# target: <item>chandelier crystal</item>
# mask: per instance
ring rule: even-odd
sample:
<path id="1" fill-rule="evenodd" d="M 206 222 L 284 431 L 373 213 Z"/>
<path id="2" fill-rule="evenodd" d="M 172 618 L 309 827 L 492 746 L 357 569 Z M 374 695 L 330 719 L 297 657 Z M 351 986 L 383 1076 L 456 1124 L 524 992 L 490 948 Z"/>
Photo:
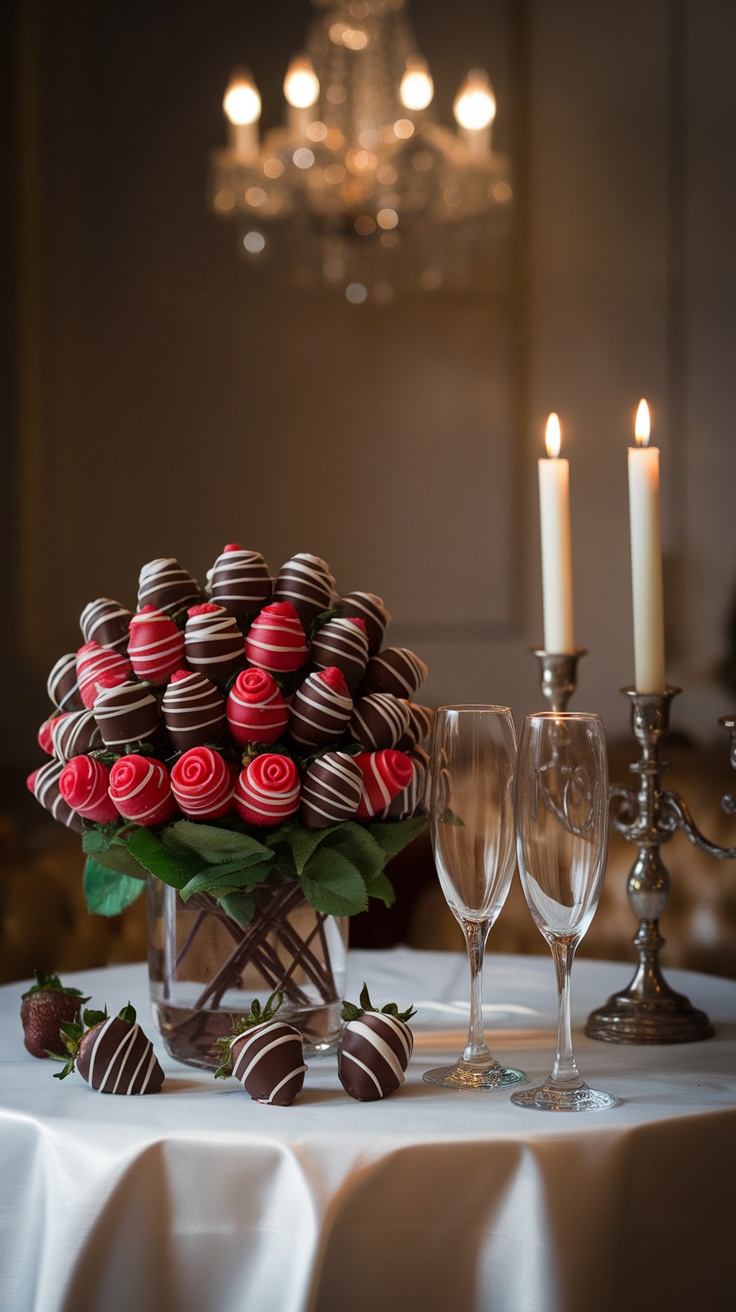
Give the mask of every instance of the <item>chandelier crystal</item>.
<path id="1" fill-rule="evenodd" d="M 212 152 L 210 205 L 218 216 L 238 220 L 242 253 L 256 262 L 274 265 L 299 286 L 307 288 L 328 284 L 342 291 L 349 301 L 387 303 L 400 291 L 466 288 L 500 261 L 512 196 L 507 160 L 492 150 L 491 131 L 497 104 L 485 71 L 473 69 L 455 99 L 456 132 L 434 122 L 429 112 L 435 88 L 426 62 L 415 48 L 402 0 L 311 0 L 315 8 L 303 52 L 292 59 L 284 79 L 285 123 L 260 134 L 261 98 L 249 71 L 235 72 L 222 102 L 229 129 L 228 147 Z"/>

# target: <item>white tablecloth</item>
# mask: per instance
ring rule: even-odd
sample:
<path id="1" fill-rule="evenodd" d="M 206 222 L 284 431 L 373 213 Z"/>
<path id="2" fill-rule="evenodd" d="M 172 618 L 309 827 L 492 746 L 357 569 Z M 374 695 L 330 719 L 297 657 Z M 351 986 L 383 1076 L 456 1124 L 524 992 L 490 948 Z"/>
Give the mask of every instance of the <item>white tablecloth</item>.
<path id="1" fill-rule="evenodd" d="M 288 1109 L 255 1104 L 235 1081 L 222 1082 L 169 1060 L 156 1042 L 167 1078 L 161 1095 L 131 1098 L 97 1095 L 75 1074 L 62 1083 L 52 1078 L 56 1065 L 25 1053 L 18 1016 L 21 984 L 0 988 L 0 1308 L 7 1312 L 412 1312 L 417 1308 L 475 1312 L 626 1312 L 736 1306 L 736 983 L 672 970 L 670 982 L 711 1014 L 716 1038 L 696 1044 L 649 1047 L 608 1045 L 583 1038 L 584 1017 L 632 974 L 627 966 L 577 960 L 572 979 L 577 1062 L 589 1083 L 612 1090 L 622 1101 L 610 1112 L 563 1116 L 517 1109 L 505 1093 L 446 1092 L 422 1083 L 422 1070 L 460 1054 L 467 1024 L 468 971 L 460 955 L 399 950 L 351 954 L 348 995 L 355 1000 L 365 978 L 376 1002 L 416 1003 L 416 1046 L 405 1086 L 383 1103 L 357 1104 L 341 1091 L 334 1058 L 311 1059 L 303 1093 Z M 537 1076 L 547 1074 L 553 1055 L 556 1004 L 551 959 L 488 956 L 485 970 L 486 1020 L 495 1054 Z M 67 978 L 113 1012 L 131 999 L 152 1039 L 145 967 L 128 965 Z"/>

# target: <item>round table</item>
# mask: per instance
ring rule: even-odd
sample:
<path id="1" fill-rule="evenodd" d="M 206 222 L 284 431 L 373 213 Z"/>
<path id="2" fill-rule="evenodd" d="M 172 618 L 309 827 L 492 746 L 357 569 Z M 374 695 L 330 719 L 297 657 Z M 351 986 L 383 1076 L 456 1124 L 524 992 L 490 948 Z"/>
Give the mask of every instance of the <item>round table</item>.
<path id="1" fill-rule="evenodd" d="M 579 959 L 573 971 L 573 1019 L 577 1061 L 588 1082 L 616 1093 L 621 1102 L 612 1111 L 560 1116 L 515 1108 L 507 1092 L 451 1092 L 422 1083 L 422 1071 L 460 1055 L 467 1025 L 469 976 L 463 956 L 402 949 L 352 952 L 347 996 L 355 1000 L 365 979 L 375 1003 L 416 1004 L 415 1049 L 404 1087 L 381 1103 L 351 1101 L 338 1083 L 335 1057 L 311 1058 L 303 1092 L 290 1108 L 254 1104 L 235 1080 L 223 1082 L 167 1059 L 152 1026 L 143 964 L 70 975 L 67 979 L 113 1013 L 131 999 L 161 1058 L 167 1078 L 160 1095 L 134 1098 L 96 1094 L 76 1075 L 55 1081 L 55 1063 L 34 1059 L 24 1049 L 18 1015 L 22 983 L 0 988 L 0 1307 L 5 1312 L 366 1312 L 439 1308 L 476 1312 L 567 1312 L 733 1306 L 736 1299 L 736 982 L 671 970 L 671 982 L 711 1015 L 716 1037 L 702 1043 L 645 1047 L 604 1044 L 585 1038 L 581 1028 L 589 1011 L 627 982 L 633 967 Z M 484 974 L 486 1027 L 495 1054 L 536 1078 L 548 1072 L 554 1051 L 556 1000 L 551 959 L 488 955 Z"/>

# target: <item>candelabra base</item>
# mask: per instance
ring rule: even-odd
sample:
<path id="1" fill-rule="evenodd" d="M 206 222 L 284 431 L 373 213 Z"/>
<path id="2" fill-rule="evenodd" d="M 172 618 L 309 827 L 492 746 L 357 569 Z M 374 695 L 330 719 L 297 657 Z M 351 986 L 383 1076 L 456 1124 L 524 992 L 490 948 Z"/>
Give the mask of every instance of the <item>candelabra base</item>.
<path id="1" fill-rule="evenodd" d="M 584 1031 L 589 1037 L 610 1042 L 640 1044 L 668 1044 L 698 1041 L 711 1037 L 715 1031 L 708 1017 L 703 1011 L 694 1008 L 686 996 L 673 990 L 661 976 L 651 977 L 638 970 L 628 988 L 611 996 L 605 1004 L 589 1016 Z"/>

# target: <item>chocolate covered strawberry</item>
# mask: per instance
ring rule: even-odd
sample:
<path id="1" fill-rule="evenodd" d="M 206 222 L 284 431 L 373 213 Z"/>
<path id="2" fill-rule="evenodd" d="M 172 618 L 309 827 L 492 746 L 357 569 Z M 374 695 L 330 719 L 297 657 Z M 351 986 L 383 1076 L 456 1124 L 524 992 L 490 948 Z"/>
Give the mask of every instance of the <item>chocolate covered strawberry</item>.
<path id="1" fill-rule="evenodd" d="M 354 758 L 344 752 L 335 751 L 324 753 L 308 765 L 302 777 L 299 818 L 302 825 L 309 830 L 316 830 L 354 818 L 360 801 L 362 788 L 362 773 Z"/>
<path id="2" fill-rule="evenodd" d="M 223 1053 L 223 1060 L 215 1073 L 216 1078 L 226 1078 L 231 1075 L 240 1080 L 245 1090 L 256 1101 L 282 1106 L 292 1103 L 302 1087 L 307 1067 L 304 1062 L 302 1036 L 296 1028 L 275 1018 L 282 999 L 282 993 L 274 993 L 267 1001 L 262 1010 L 258 1000 L 253 1001 L 249 1015 L 234 1022 L 233 1032 L 229 1038 L 217 1040 L 217 1045 Z"/>
<path id="3" fill-rule="evenodd" d="M 127 650 L 129 634 L 129 625 L 132 615 L 130 611 L 112 599 L 100 598 L 86 605 L 80 617 L 80 626 L 86 643 L 93 641 L 104 647 L 113 647 L 123 653 Z"/>
<path id="4" fill-rule="evenodd" d="M 64 986 L 57 975 L 46 975 L 36 970 L 36 984 L 22 994 L 20 1015 L 23 1028 L 25 1048 L 35 1057 L 44 1058 L 58 1051 L 62 1041 L 60 1033 L 62 1024 L 75 1021 L 81 1008 L 89 999 L 77 989 Z"/>
<path id="5" fill-rule="evenodd" d="M 365 622 L 357 617 L 342 617 L 336 616 L 326 622 L 313 639 L 310 650 L 310 658 L 313 665 L 322 670 L 334 665 L 343 672 L 349 689 L 353 691 L 359 684 L 364 672 L 369 656 L 367 630 Z"/>
<path id="6" fill-rule="evenodd" d="M 274 601 L 288 603 L 294 607 L 305 630 L 309 630 L 317 616 L 331 608 L 335 597 L 335 582 L 328 564 L 321 558 L 308 553 L 298 553 L 283 564 L 274 585 L 273 593 Z"/>
<path id="7" fill-rule="evenodd" d="M 149 604 L 171 615 L 196 604 L 202 599 L 197 582 L 179 563 L 175 558 L 158 558 L 143 566 L 140 572 L 138 591 L 138 610 Z"/>
<path id="8" fill-rule="evenodd" d="M 269 570 L 263 557 L 259 552 L 243 549 L 236 543 L 226 545 L 214 565 L 209 578 L 212 600 L 223 607 L 233 616 L 244 619 L 258 612 L 271 597 L 272 583 Z"/>
<path id="9" fill-rule="evenodd" d="M 309 674 L 296 691 L 289 707 L 288 725 L 290 734 L 300 746 L 311 749 L 326 745 L 341 737 L 347 727 L 354 706 L 343 673 L 335 666 Z"/>
<path id="10" fill-rule="evenodd" d="M 162 699 L 161 708 L 164 721 L 172 745 L 180 751 L 218 741 L 222 735 L 226 722 L 225 704 L 222 695 L 207 677 L 197 672 L 178 670 L 173 674 Z"/>
<path id="11" fill-rule="evenodd" d="M 413 1006 L 400 1013 L 395 1003 L 389 1003 L 379 1010 L 372 1005 L 367 988 L 364 983 L 359 1008 L 347 1002 L 343 1006 L 342 1015 L 347 1024 L 341 1038 L 338 1053 L 338 1073 L 340 1081 L 348 1094 L 357 1100 L 368 1101 L 378 1100 L 394 1092 L 404 1082 L 406 1069 L 413 1050 L 413 1037 L 407 1022 L 415 1013 Z"/>
<path id="12" fill-rule="evenodd" d="M 63 1070 L 55 1074 L 55 1078 L 63 1079 L 75 1069 L 94 1090 L 104 1093 L 132 1095 L 158 1092 L 163 1084 L 164 1073 L 155 1055 L 152 1044 L 137 1022 L 135 1009 L 129 1004 L 115 1017 L 108 1017 L 106 1011 L 84 1010 L 81 1023 L 64 1023 L 61 1028 L 61 1037 L 67 1056 L 56 1058 L 65 1062 Z"/>
<path id="13" fill-rule="evenodd" d="M 361 618 L 366 626 L 369 650 L 371 657 L 380 649 L 386 629 L 391 617 L 383 603 L 382 599 L 374 594 L 360 591 L 356 591 L 348 594 L 338 601 L 337 608 L 340 616 Z"/>
<path id="14" fill-rule="evenodd" d="M 185 646 L 186 662 L 190 668 L 221 684 L 226 684 L 245 664 L 245 654 L 243 636 L 234 617 L 221 606 L 209 602 L 189 608 L 185 632 Z"/>
<path id="15" fill-rule="evenodd" d="M 362 688 L 365 693 L 390 693 L 400 698 L 413 699 L 428 674 L 428 667 L 417 655 L 408 649 L 388 647 L 370 658 L 363 677 Z"/>

